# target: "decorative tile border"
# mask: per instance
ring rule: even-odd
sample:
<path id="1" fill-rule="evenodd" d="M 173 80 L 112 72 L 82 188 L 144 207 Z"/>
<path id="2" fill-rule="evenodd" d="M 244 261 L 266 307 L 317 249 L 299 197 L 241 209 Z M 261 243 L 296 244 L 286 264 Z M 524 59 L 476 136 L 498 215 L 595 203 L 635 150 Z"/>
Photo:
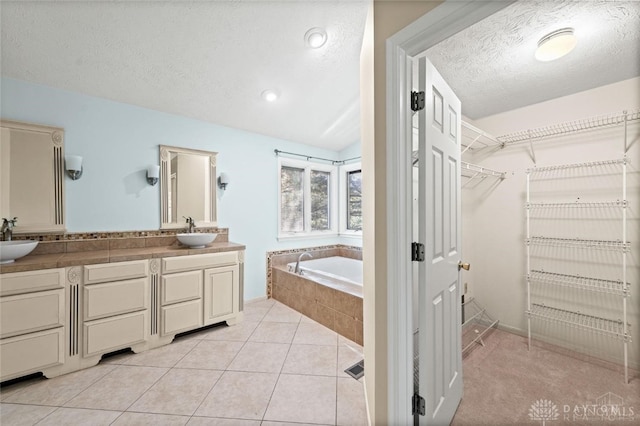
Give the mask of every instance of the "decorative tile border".
<path id="1" fill-rule="evenodd" d="M 119 238 L 138 238 L 174 236 L 179 233 L 184 232 L 183 229 L 173 229 L 169 230 L 130 231 L 98 232 L 72 233 L 49 233 L 39 234 L 37 233 L 13 234 L 13 240 L 27 240 L 29 239 L 41 241 L 64 241 L 87 240 L 112 239 Z M 207 228 L 197 228 L 198 232 L 211 232 L 224 235 L 228 235 L 228 228 L 219 228 L 215 227 Z"/>
<path id="2" fill-rule="evenodd" d="M 13 234 L 13 240 L 36 240 L 40 242 L 32 254 L 52 254 L 80 252 L 102 250 L 125 249 L 174 246 L 179 245 L 176 234 L 184 231 L 181 229 L 169 230 L 132 231 L 116 232 L 59 233 L 39 234 Z M 218 234 L 214 242 L 229 242 L 229 229 L 213 227 L 207 228 L 198 228 L 198 232 L 213 232 Z"/>
<path id="3" fill-rule="evenodd" d="M 318 251 L 335 251 L 332 253 L 328 253 L 324 256 L 317 256 L 321 258 L 324 257 L 334 256 L 353 257 L 344 255 L 344 251 L 350 251 L 359 252 L 360 254 L 359 258 L 362 259 L 361 255 L 362 247 L 344 245 L 342 244 L 337 244 L 333 245 L 319 246 L 273 251 L 266 252 L 267 299 L 272 297 L 272 269 L 274 257 L 298 254 L 307 251 L 315 252 Z"/>

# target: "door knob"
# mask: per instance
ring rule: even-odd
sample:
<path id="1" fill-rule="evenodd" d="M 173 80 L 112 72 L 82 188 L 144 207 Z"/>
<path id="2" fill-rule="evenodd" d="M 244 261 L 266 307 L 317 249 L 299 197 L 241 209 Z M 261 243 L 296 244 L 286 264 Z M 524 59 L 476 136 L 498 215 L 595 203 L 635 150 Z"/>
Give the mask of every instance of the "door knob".
<path id="1" fill-rule="evenodd" d="M 463 269 L 468 271 L 470 268 L 470 264 L 468 263 L 463 263 L 461 260 L 458 264 L 458 270 Z"/>

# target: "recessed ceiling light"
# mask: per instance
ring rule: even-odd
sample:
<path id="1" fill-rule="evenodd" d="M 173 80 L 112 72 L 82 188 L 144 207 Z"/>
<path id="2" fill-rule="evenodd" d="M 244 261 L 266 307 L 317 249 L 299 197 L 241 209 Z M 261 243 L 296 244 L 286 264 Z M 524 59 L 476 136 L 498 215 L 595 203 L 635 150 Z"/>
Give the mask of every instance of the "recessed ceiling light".
<path id="1" fill-rule="evenodd" d="M 535 53 L 535 58 L 540 61 L 546 62 L 555 60 L 568 54 L 575 46 L 577 42 L 577 38 L 575 37 L 573 28 L 564 28 L 552 32 L 542 37 L 538 43 L 538 47 Z"/>
<path id="2" fill-rule="evenodd" d="M 273 102 L 278 99 L 278 95 L 275 91 L 271 90 L 264 90 L 261 95 L 263 99 L 269 102 Z"/>
<path id="3" fill-rule="evenodd" d="M 327 39 L 327 34 L 325 30 L 321 28 L 315 27 L 307 31 L 305 35 L 305 42 L 308 47 L 316 49 L 322 47 L 326 43 Z"/>

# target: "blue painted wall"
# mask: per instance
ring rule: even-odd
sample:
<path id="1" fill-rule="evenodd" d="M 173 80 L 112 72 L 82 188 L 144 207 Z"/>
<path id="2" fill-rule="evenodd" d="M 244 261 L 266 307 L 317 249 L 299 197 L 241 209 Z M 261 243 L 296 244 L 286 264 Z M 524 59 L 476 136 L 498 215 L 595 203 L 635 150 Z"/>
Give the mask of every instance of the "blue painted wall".
<path id="1" fill-rule="evenodd" d="M 307 239 L 283 242 L 277 242 L 277 160 L 274 149 L 339 160 L 359 151 L 359 142 L 340 152 L 331 151 L 221 126 L 206 122 L 8 78 L 2 78 L 0 84 L 0 114 L 3 118 L 65 128 L 65 154 L 84 156 L 84 174 L 80 180 L 65 179 L 67 226 L 69 232 L 150 230 L 160 227 L 159 185 L 151 186 L 146 183 L 145 174 L 148 165 L 160 163 L 158 145 L 163 144 L 218 152 L 217 171 L 229 173 L 232 182 L 219 198 L 218 225 L 230 229 L 230 240 L 247 245 L 245 299 L 251 299 L 265 295 L 266 277 L 266 251 L 273 250 L 339 243 L 340 238 Z"/>

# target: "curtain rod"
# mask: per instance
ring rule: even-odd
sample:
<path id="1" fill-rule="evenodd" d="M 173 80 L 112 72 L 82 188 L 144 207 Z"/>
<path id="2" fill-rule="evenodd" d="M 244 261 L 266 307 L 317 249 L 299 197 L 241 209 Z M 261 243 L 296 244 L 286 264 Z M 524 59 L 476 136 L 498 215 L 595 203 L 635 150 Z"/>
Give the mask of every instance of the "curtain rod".
<path id="1" fill-rule="evenodd" d="M 311 159 L 325 161 L 329 162 L 333 165 L 344 165 L 346 162 L 361 159 L 361 157 L 355 157 L 343 160 L 334 160 L 318 157 L 307 155 L 283 151 L 276 149 L 274 151 L 277 157 L 278 155 L 283 154 L 295 156 L 302 157 L 307 159 L 307 161 Z"/>

